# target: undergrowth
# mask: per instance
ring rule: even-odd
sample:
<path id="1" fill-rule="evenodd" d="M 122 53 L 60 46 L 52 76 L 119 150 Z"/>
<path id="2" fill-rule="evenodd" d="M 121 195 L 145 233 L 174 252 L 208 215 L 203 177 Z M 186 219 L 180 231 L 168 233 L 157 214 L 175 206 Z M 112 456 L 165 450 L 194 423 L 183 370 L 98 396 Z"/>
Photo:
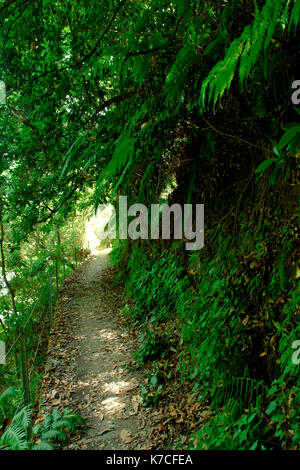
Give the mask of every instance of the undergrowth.
<path id="1" fill-rule="evenodd" d="M 242 239 L 235 239 L 220 225 L 208 233 L 210 250 L 190 254 L 187 259 L 183 256 L 179 245 L 174 245 L 172 250 L 161 250 L 154 244 L 133 245 L 130 252 L 125 245 L 119 246 L 112 256 L 116 264 L 127 255 L 128 263 L 122 274 L 128 294 L 134 299 L 134 304 L 126 307 L 124 312 L 138 331 L 139 347 L 134 356 L 140 365 L 151 364 L 152 372 L 147 374 L 148 382 L 143 387 L 142 394 L 146 405 L 159 402 L 160 392 L 168 381 L 173 379 L 172 374 L 158 372 L 157 363 L 167 357 L 170 349 L 177 352 L 177 371 L 181 377 L 193 383 L 193 391 L 202 390 L 198 397 L 200 401 L 205 389 L 205 400 L 216 413 L 194 433 L 186 446 L 190 448 L 227 449 L 259 449 L 298 448 L 300 443 L 299 423 L 299 389 L 300 381 L 299 366 L 292 361 L 293 343 L 300 335 L 298 322 L 300 293 L 295 273 L 284 271 L 281 256 L 276 255 L 276 249 L 269 250 L 268 239 L 271 235 L 268 223 L 254 229 L 249 223 L 241 222 Z M 289 228 L 285 228 L 286 238 L 290 238 Z M 290 289 L 282 290 L 283 284 Z"/>
<path id="2" fill-rule="evenodd" d="M 73 432 L 82 421 L 80 417 L 66 409 L 61 412 L 57 409 L 53 409 L 52 413 L 45 416 L 32 426 L 32 419 L 33 411 L 31 406 L 23 406 L 23 400 L 22 393 L 15 387 L 10 387 L 3 392 L 0 396 L 0 408 L 1 418 L 4 419 L 1 430 L 0 445 L 0 450 L 53 450 L 57 448 L 60 442 L 67 440 L 69 432 Z"/>

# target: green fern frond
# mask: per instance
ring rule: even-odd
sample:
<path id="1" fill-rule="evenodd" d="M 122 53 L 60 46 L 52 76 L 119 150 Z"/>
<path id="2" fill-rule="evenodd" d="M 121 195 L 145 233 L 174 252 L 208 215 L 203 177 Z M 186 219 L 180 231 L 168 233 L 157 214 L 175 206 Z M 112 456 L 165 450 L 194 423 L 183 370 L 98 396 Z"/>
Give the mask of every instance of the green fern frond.
<path id="1" fill-rule="evenodd" d="M 37 437 L 42 441 L 65 440 L 67 437 L 65 430 L 73 431 L 79 423 L 83 421 L 81 417 L 73 413 L 70 413 L 69 410 L 64 410 L 62 414 L 58 409 L 55 408 L 50 415 L 46 415 L 43 422 L 38 424 L 33 427 L 33 434 Z"/>
<path id="2" fill-rule="evenodd" d="M 57 430 L 65 428 L 69 428 L 71 421 L 66 418 L 61 418 L 53 423 L 53 429 L 57 429 Z"/>
<path id="3" fill-rule="evenodd" d="M 27 429 L 30 424 L 31 420 L 31 416 L 32 412 L 31 408 L 29 406 L 25 406 L 27 407 L 24 407 L 17 413 L 13 419 L 13 423 L 14 423 L 23 428 L 23 429 Z"/>
<path id="4" fill-rule="evenodd" d="M 222 97 L 226 89 L 230 87 L 237 65 L 238 61 L 247 39 L 247 33 L 249 28 L 248 26 L 239 39 L 235 39 L 229 48 L 224 60 L 217 63 L 203 82 L 201 92 L 202 106 L 205 107 L 205 99 L 208 89 L 208 99 L 207 97 L 208 104 L 211 100 L 214 96 L 214 106 L 218 99 Z"/>
<path id="5" fill-rule="evenodd" d="M 9 446 L 9 450 L 27 450 L 28 446 L 25 429 L 14 421 L 9 427 L 7 427 L 0 439 L 0 446 Z"/>
<path id="6" fill-rule="evenodd" d="M 58 424 L 67 429 L 72 431 L 75 430 L 76 426 L 81 423 L 83 423 L 83 419 L 78 415 L 69 413 L 64 413 L 61 419 L 57 422 L 55 424 L 57 427 L 57 423 Z"/>
<path id="7" fill-rule="evenodd" d="M 37 436 L 40 436 L 42 434 L 43 430 L 43 424 L 39 423 L 35 425 L 34 425 L 32 429 L 33 434 Z"/>
<path id="8" fill-rule="evenodd" d="M 225 55 L 225 58 L 216 64 L 202 83 L 200 95 L 200 105 L 203 110 L 205 107 L 205 98 L 208 105 L 213 98 L 214 107 L 218 99 L 221 99 L 225 91 L 228 90 L 235 74 L 238 68 L 240 84 L 242 88 L 261 55 L 266 53 L 273 37 L 278 26 L 282 29 L 287 28 L 290 17 L 290 24 L 298 25 L 300 8 L 300 0 L 296 1 L 291 12 L 290 1 L 284 0 L 267 0 L 263 8 L 259 11 L 257 10 L 253 24 L 245 27 L 243 32 L 240 37 L 234 40 Z"/>
<path id="9" fill-rule="evenodd" d="M 135 131 L 139 121 L 143 119 L 147 112 L 147 107 L 145 103 L 131 118 L 130 122 L 124 129 L 117 141 L 114 151 L 110 160 L 103 170 L 96 184 L 96 188 L 101 188 L 101 183 L 104 181 L 114 181 L 116 176 L 121 172 L 121 176 L 116 185 L 112 190 L 112 193 L 115 194 L 118 188 L 123 181 L 126 173 L 130 167 L 134 159 L 136 151 L 135 147 L 136 147 L 137 138 L 135 136 Z"/>
<path id="10" fill-rule="evenodd" d="M 236 377 L 220 388 L 216 391 L 215 396 L 213 402 L 215 406 L 220 407 L 225 406 L 230 400 L 234 400 L 239 402 L 241 406 L 245 406 L 253 403 L 257 403 L 261 398 L 266 393 L 267 389 L 262 383 L 254 379 L 246 377 Z"/>
<path id="11" fill-rule="evenodd" d="M 46 415 L 43 422 L 42 427 L 45 430 L 49 429 L 51 427 L 52 419 L 51 415 Z"/>
<path id="12" fill-rule="evenodd" d="M 68 435 L 64 432 L 60 430 L 56 429 L 51 429 L 47 431 L 43 433 L 42 432 L 41 439 L 42 441 L 46 441 L 53 440 L 61 441 L 66 440 L 67 436 Z"/>
<path id="13" fill-rule="evenodd" d="M 33 446 L 32 450 L 55 450 L 55 446 L 51 443 L 47 441 L 42 441 Z"/>
<path id="14" fill-rule="evenodd" d="M 266 3 L 266 10 L 264 14 L 264 18 L 266 21 L 268 26 L 266 30 L 266 35 L 264 43 L 264 52 L 266 53 L 268 47 L 275 32 L 277 24 L 280 24 L 281 28 L 285 28 L 285 18 L 282 14 L 282 10 L 285 10 L 287 19 L 288 15 L 288 9 L 284 8 L 288 6 L 289 2 L 279 1 L 278 2 Z"/>
<path id="15" fill-rule="evenodd" d="M 53 421 L 53 422 L 57 421 L 61 418 L 61 414 L 59 410 L 56 408 L 54 408 L 52 412 L 51 417 Z"/>
<path id="16" fill-rule="evenodd" d="M 296 29 L 299 23 L 300 17 L 300 0 L 296 0 L 292 10 L 291 12 L 289 26 L 289 31 L 294 24 L 295 29 Z"/>

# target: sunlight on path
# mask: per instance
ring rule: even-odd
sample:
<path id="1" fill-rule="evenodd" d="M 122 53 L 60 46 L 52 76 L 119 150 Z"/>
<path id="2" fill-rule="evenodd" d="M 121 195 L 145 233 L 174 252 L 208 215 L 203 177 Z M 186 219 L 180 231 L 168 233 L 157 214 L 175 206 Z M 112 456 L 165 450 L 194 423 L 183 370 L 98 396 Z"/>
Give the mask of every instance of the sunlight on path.
<path id="1" fill-rule="evenodd" d="M 44 404 L 48 409 L 59 402 L 64 406 L 69 406 L 83 417 L 86 424 L 80 436 L 66 446 L 66 449 L 127 449 L 150 448 L 146 426 L 145 410 L 141 407 L 140 389 L 143 378 L 137 371 L 130 372 L 128 368 L 132 362 L 133 342 L 127 331 L 120 323 L 118 315 L 120 300 L 109 277 L 108 271 L 103 271 L 108 265 L 108 255 L 111 249 L 109 248 L 95 253 L 66 280 L 61 290 L 49 353 L 47 373 L 44 378 L 46 386 Z"/>

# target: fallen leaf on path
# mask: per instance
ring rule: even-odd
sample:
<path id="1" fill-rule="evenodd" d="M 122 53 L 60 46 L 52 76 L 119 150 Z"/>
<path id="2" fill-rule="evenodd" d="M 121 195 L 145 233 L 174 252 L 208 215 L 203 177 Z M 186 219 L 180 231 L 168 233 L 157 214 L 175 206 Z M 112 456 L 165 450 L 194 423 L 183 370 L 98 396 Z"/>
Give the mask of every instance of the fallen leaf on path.
<path id="1" fill-rule="evenodd" d="M 99 435 L 100 436 L 101 436 L 106 433 L 109 432 L 113 431 L 114 429 L 114 427 L 110 427 L 112 428 L 107 428 L 100 432 Z"/>
<path id="2" fill-rule="evenodd" d="M 54 399 L 58 392 L 57 390 L 53 390 L 48 396 L 48 399 L 52 399 L 50 400 Z"/>
<path id="3" fill-rule="evenodd" d="M 129 443 L 136 439 L 135 438 L 131 433 L 130 431 L 126 429 L 122 429 L 120 433 L 120 437 L 123 442 L 128 443 Z"/>
<path id="4" fill-rule="evenodd" d="M 139 429 L 144 429 L 146 424 L 146 422 L 144 418 L 141 418 L 139 424 Z"/>
<path id="5" fill-rule="evenodd" d="M 137 413 L 139 408 L 139 403 L 135 402 L 133 402 L 133 409 L 135 413 Z"/>

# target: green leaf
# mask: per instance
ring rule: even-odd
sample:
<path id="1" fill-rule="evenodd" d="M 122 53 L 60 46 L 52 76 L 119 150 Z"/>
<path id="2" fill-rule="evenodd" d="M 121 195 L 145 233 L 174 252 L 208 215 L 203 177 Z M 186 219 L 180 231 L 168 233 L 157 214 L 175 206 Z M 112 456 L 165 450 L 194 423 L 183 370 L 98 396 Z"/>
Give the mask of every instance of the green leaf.
<path id="1" fill-rule="evenodd" d="M 288 145 L 297 134 L 300 134 L 300 125 L 296 124 L 295 125 L 287 130 L 280 140 L 278 144 L 278 149 L 281 150 Z"/>
<path id="2" fill-rule="evenodd" d="M 267 159 L 258 166 L 255 171 L 256 174 L 260 174 L 264 173 L 266 169 L 276 161 L 278 160 L 272 156 L 271 158 Z"/>
<path id="3" fill-rule="evenodd" d="M 266 411 L 266 414 L 270 415 L 271 414 L 274 412 L 278 405 L 276 401 L 272 401 L 274 402 L 271 402 Z"/>

